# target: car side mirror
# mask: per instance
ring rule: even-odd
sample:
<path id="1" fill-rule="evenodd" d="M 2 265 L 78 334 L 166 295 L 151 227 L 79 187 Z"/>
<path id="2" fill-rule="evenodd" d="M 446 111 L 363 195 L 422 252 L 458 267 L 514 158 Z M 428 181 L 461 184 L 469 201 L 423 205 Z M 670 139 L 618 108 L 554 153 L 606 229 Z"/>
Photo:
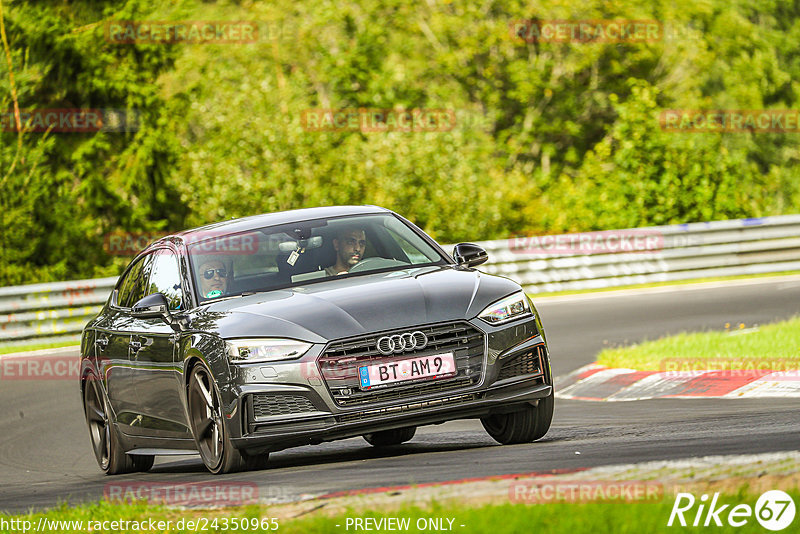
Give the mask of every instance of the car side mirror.
<path id="1" fill-rule="evenodd" d="M 141 318 L 149 318 L 160 317 L 166 321 L 164 322 L 171 323 L 172 319 L 169 308 L 169 304 L 164 294 L 160 293 L 155 293 L 144 297 L 135 303 L 132 308 L 132 315 Z"/>
<path id="2" fill-rule="evenodd" d="M 478 245 L 471 243 L 461 243 L 454 246 L 453 255 L 456 262 L 459 266 L 472 267 L 482 264 L 488 260 L 488 255 L 486 251 Z"/>

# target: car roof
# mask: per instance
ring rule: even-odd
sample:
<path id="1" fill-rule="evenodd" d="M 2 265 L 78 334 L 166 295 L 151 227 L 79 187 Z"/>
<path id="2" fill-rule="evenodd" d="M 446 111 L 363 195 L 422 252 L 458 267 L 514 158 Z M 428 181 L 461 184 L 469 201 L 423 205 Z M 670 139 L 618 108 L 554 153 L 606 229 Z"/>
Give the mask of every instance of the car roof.
<path id="1" fill-rule="evenodd" d="M 308 208 L 269 213 L 228 220 L 215 223 L 183 231 L 164 238 L 175 237 L 183 239 L 190 238 L 195 234 L 210 232 L 227 234 L 241 232 L 271 226 L 317 219 L 353 215 L 382 214 L 393 213 L 388 209 L 377 206 L 366 205 L 362 206 L 347 206 L 333 206 Z"/>

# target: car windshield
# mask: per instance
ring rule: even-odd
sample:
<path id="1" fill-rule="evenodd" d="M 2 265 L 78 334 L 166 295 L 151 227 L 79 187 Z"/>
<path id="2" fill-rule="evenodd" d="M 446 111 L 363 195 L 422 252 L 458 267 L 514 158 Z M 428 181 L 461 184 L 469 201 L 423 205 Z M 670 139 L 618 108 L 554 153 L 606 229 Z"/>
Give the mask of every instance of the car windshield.
<path id="1" fill-rule="evenodd" d="M 305 221 L 261 228 L 238 233 L 202 232 L 190 235 L 188 248 L 192 271 L 201 303 L 225 297 L 306 284 L 342 276 L 349 276 L 378 271 L 389 271 L 428 265 L 445 263 L 445 258 L 412 228 L 394 215 L 355 216 Z"/>

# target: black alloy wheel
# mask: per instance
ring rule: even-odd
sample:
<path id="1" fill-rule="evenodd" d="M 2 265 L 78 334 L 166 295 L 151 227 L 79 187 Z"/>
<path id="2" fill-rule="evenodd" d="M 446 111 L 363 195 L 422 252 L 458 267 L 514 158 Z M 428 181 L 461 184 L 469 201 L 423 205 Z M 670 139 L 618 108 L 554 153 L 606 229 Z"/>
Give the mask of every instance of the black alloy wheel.
<path id="1" fill-rule="evenodd" d="M 265 468 L 268 460 L 268 453 L 249 455 L 235 448 L 232 443 L 226 426 L 223 419 L 223 412 L 218 389 L 210 373 L 204 365 L 198 364 L 192 369 L 188 391 L 188 404 L 191 428 L 201 457 L 207 469 L 213 474 L 224 474 L 244 470 L 261 469 Z"/>
<path id="2" fill-rule="evenodd" d="M 115 426 L 112 422 L 101 386 L 95 375 L 89 374 L 84 379 L 84 408 L 92 445 L 99 467 L 108 475 L 113 475 L 134 472 L 147 471 L 152 467 L 155 458 L 151 455 L 130 455 L 126 454 L 120 443 Z"/>

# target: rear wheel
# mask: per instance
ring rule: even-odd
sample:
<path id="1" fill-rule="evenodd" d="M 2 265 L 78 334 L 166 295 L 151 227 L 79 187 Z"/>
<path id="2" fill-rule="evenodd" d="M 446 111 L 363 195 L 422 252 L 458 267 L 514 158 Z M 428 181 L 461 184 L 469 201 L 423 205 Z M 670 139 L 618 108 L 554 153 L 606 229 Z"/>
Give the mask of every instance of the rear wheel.
<path id="1" fill-rule="evenodd" d="M 416 431 L 416 426 L 381 431 L 363 435 L 364 439 L 370 444 L 376 447 L 380 447 L 396 445 L 406 442 L 412 439 Z"/>
<path id="2" fill-rule="evenodd" d="M 251 456 L 241 452 L 233 446 L 226 426 L 224 422 L 219 392 L 211 373 L 201 364 L 192 369 L 188 392 L 188 404 L 191 428 L 201 457 L 207 469 L 214 474 L 220 474 L 253 469 L 262 469 L 267 465 L 268 453 Z"/>
<path id="3" fill-rule="evenodd" d="M 491 437 L 503 445 L 510 444 L 528 443 L 539 439 L 545 435 L 549 429 L 552 419 L 554 407 L 554 398 L 552 392 L 549 396 L 539 400 L 537 406 L 528 406 L 522 410 L 505 414 L 498 414 L 482 418 L 481 422 L 484 428 Z"/>
<path id="4" fill-rule="evenodd" d="M 120 442 L 115 426 L 111 420 L 110 413 L 98 380 L 94 375 L 88 375 L 84 380 L 84 409 L 93 449 L 99 466 L 107 475 L 111 475 L 149 470 L 154 462 L 154 456 L 132 456 L 125 454 Z"/>

